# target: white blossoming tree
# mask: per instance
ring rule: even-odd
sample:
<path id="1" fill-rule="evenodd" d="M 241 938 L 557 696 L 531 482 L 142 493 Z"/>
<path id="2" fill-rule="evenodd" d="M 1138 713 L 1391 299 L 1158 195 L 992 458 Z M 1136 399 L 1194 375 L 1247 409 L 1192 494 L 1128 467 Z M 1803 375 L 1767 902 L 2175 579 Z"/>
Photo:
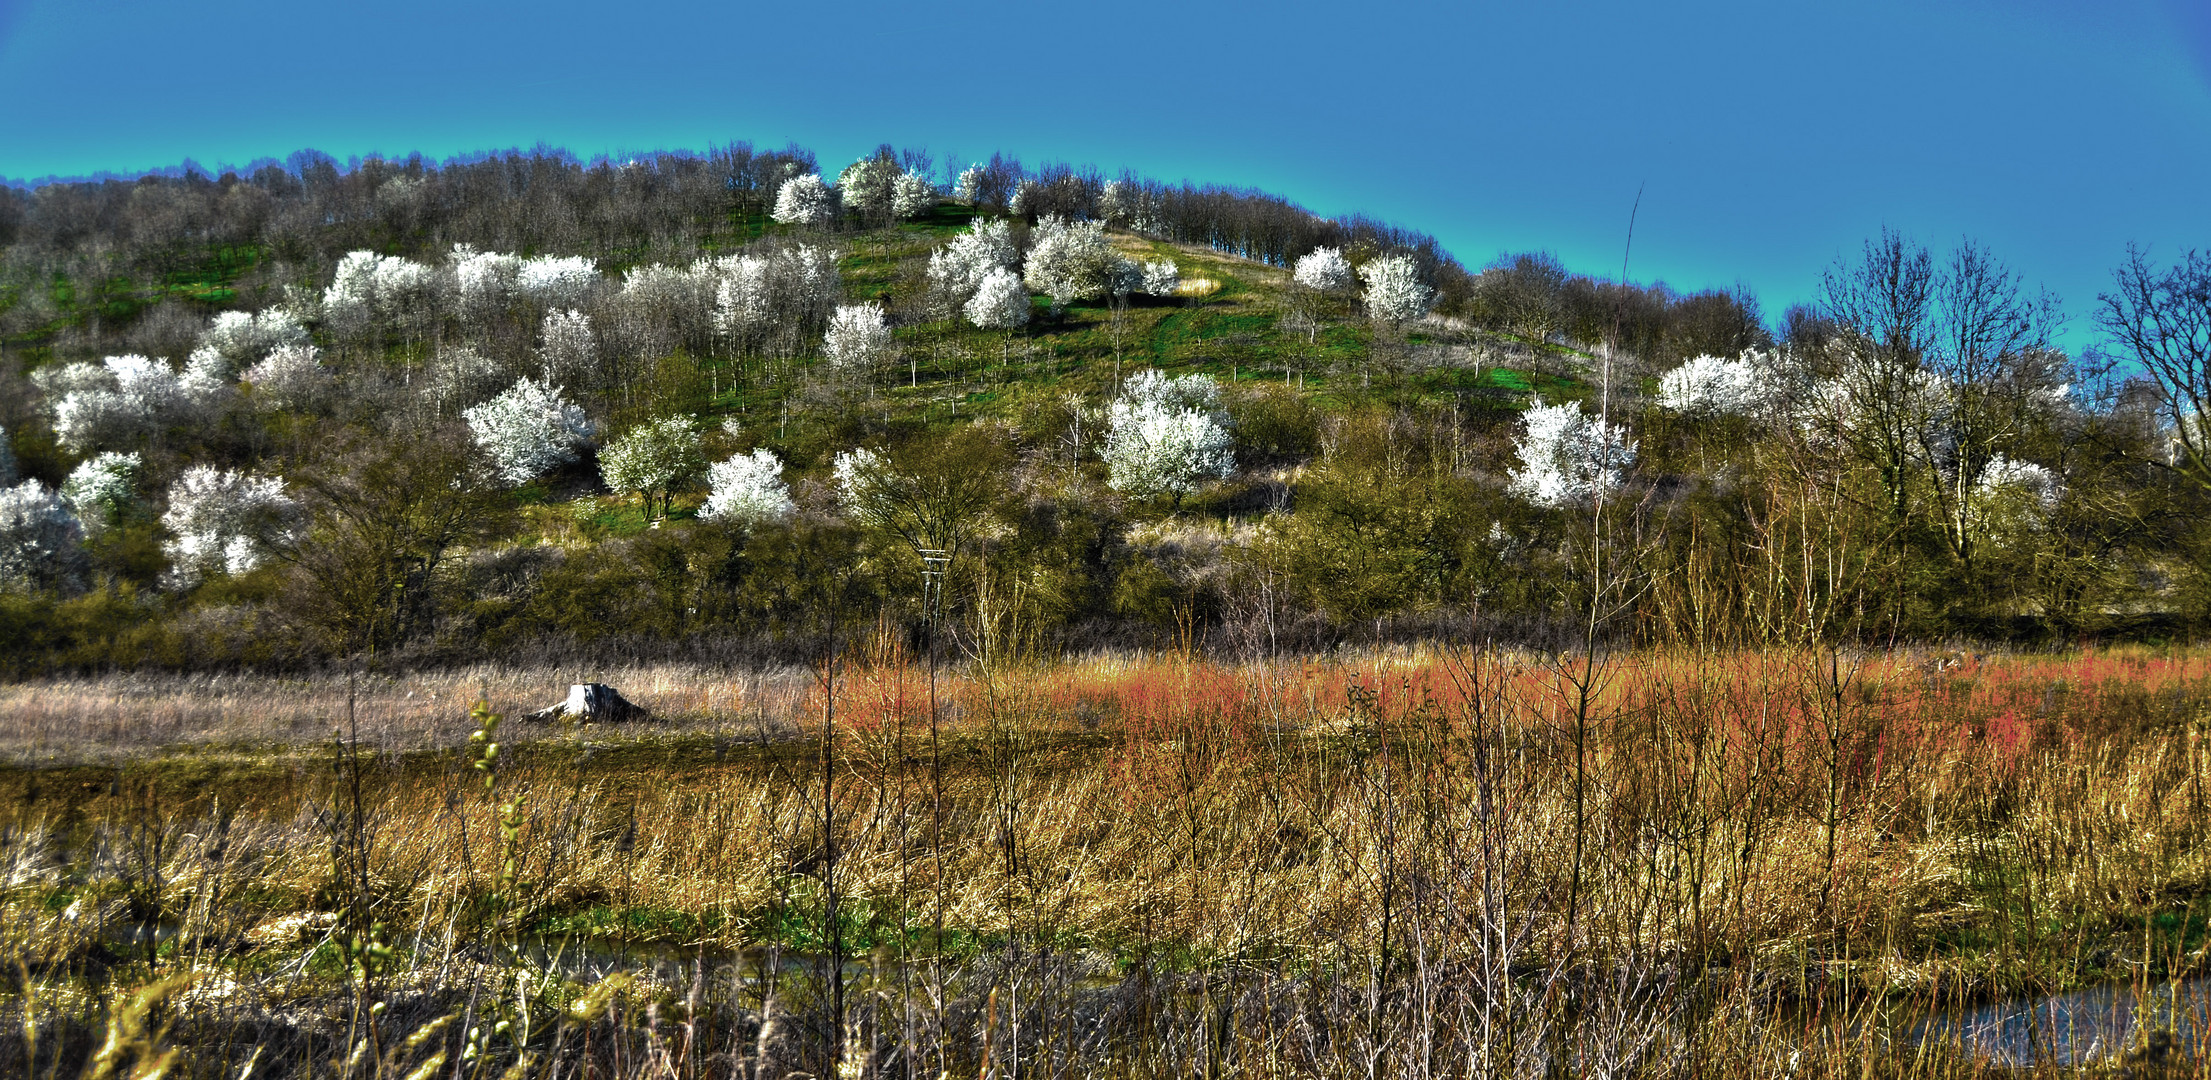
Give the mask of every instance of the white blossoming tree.
<path id="1" fill-rule="evenodd" d="M 449 257 L 454 278 L 453 300 L 457 314 L 466 321 L 481 322 L 505 310 L 518 294 L 518 283 L 524 262 L 520 256 L 496 252 L 481 252 L 466 244 L 456 244 Z"/>
<path id="2" fill-rule="evenodd" d="M 1142 266 L 1142 279 L 1141 290 L 1144 294 L 1157 298 L 1174 297 L 1180 285 L 1179 265 L 1170 260 L 1145 262 Z"/>
<path id="3" fill-rule="evenodd" d="M 570 309 L 548 312 L 541 323 L 541 342 L 539 354 L 544 378 L 548 383 L 591 389 L 599 376 L 597 340 L 589 319 L 582 311 Z"/>
<path id="4" fill-rule="evenodd" d="M 199 372 L 181 376 L 165 362 L 140 355 L 109 356 L 99 365 L 80 362 L 38 372 L 33 380 L 47 393 L 56 433 L 65 447 L 76 453 L 149 439 L 167 428 L 194 423 L 219 403 L 230 387 Z"/>
<path id="5" fill-rule="evenodd" d="M 517 271 L 515 285 L 516 292 L 529 302 L 545 307 L 573 308 L 582 302 L 600 278 L 592 260 L 578 256 L 559 257 L 547 255 L 524 260 Z"/>
<path id="6" fill-rule="evenodd" d="M 933 292 L 940 297 L 946 312 L 957 311 L 972 298 L 986 276 L 995 271 L 1008 270 L 1017 264 L 1018 256 L 1012 242 L 1008 223 L 1002 219 L 979 219 L 930 255 L 927 273 Z"/>
<path id="7" fill-rule="evenodd" d="M 1294 265 L 1293 276 L 1294 283 L 1305 288 L 1324 293 L 1340 292 L 1349 288 L 1353 280 L 1352 268 L 1339 249 L 1322 246 L 1299 258 Z"/>
<path id="8" fill-rule="evenodd" d="M 82 547 L 83 529 L 62 498 L 34 479 L 11 487 L 0 488 L 0 588 L 72 591 L 82 587 L 87 561 Z"/>
<path id="9" fill-rule="evenodd" d="M 954 187 L 953 199 L 963 204 L 974 205 L 981 199 L 982 187 L 987 177 L 987 173 L 980 165 L 969 167 L 961 172 Z"/>
<path id="10" fill-rule="evenodd" d="M 161 523 L 173 536 L 162 545 L 171 562 L 171 585 L 187 587 L 214 573 L 241 574 L 259 567 L 297 542 L 301 534 L 301 510 L 285 490 L 283 480 L 202 465 L 189 468 L 171 487 Z"/>
<path id="11" fill-rule="evenodd" d="M 277 408 L 296 411 L 312 411 L 325 403 L 332 388 L 329 372 L 320 363 L 318 349 L 312 344 L 282 346 L 243 373 L 243 380 L 251 386 L 255 400 Z"/>
<path id="12" fill-rule="evenodd" d="M 1700 354 L 1660 376 L 1657 401 L 1663 408 L 1690 415 L 1743 415 L 1751 411 L 1759 397 L 1758 370 L 1748 353 L 1735 359 Z"/>
<path id="13" fill-rule="evenodd" d="M 790 178 L 781 185 L 771 217 L 779 223 L 802 226 L 826 226 L 834 220 L 837 208 L 835 196 L 819 175 L 809 174 Z"/>
<path id="14" fill-rule="evenodd" d="M 864 379 L 890 359 L 894 345 L 890 327 L 881 304 L 871 302 L 857 305 L 840 305 L 832 317 L 824 338 L 823 353 L 828 363 L 838 373 Z"/>
<path id="15" fill-rule="evenodd" d="M 224 363 L 218 367 L 203 363 L 202 368 L 209 377 L 227 379 L 279 348 L 308 344 L 308 334 L 291 313 L 280 308 L 271 308 L 258 313 L 228 311 L 217 314 L 208 329 L 201 334 L 199 341 L 201 349 L 212 350 Z"/>
<path id="16" fill-rule="evenodd" d="M 658 494 L 661 515 L 669 511 L 673 494 L 696 477 L 705 464 L 700 447 L 700 435 L 691 416 L 668 416 L 641 423 L 607 445 L 598 456 L 602 477 L 610 489 L 619 492 L 636 492 L 641 496 L 647 518 L 654 517 L 654 497 Z"/>
<path id="17" fill-rule="evenodd" d="M 783 463 L 774 452 L 761 447 L 748 454 L 739 454 L 709 467 L 707 474 L 710 493 L 699 511 L 701 519 L 752 528 L 786 520 L 793 513 L 794 505 L 783 477 Z"/>
<path id="18" fill-rule="evenodd" d="M 120 523 L 138 506 L 137 483 L 143 466 L 138 453 L 103 452 L 81 462 L 62 485 L 60 495 L 68 503 L 87 535 L 96 535 Z"/>
<path id="19" fill-rule="evenodd" d="M 1433 299 L 1433 290 L 1421 282 L 1414 261 L 1406 255 L 1387 255 L 1370 260 L 1359 268 L 1359 275 L 1366 285 L 1365 299 L 1370 316 L 1377 320 L 1394 326 L 1417 318 L 1426 313 Z"/>
<path id="20" fill-rule="evenodd" d="M 1005 268 L 995 268 L 982 278 L 973 296 L 964 306 L 964 314 L 973 325 L 983 329 L 1018 330 L 1028 323 L 1031 312 L 1030 295 L 1017 275 Z"/>
<path id="21" fill-rule="evenodd" d="M 1537 506 L 1556 509 L 1587 504 L 1617 488 L 1636 458 L 1636 444 L 1621 427 L 1585 413 L 1578 404 L 1546 405 L 1537 400 L 1523 415 L 1523 433 L 1515 448 L 1521 464 L 1512 471 L 1508 491 Z"/>
<path id="22" fill-rule="evenodd" d="M 1061 312 L 1073 301 L 1105 295 L 1112 287 L 1115 273 L 1125 262 L 1106 237 L 1103 222 L 1072 222 L 1050 215 L 1036 225 L 1025 267 L 1025 281 L 1030 290 L 1051 297 L 1054 314 Z"/>
<path id="23" fill-rule="evenodd" d="M 498 396 L 463 413 L 476 444 L 490 457 L 495 471 L 506 483 L 520 485 L 576 458 L 578 446 L 588 441 L 594 429 L 581 408 L 564 399 L 558 386 L 523 377 Z"/>
<path id="24" fill-rule="evenodd" d="M 892 215 L 901 220 L 913 220 L 927 215 L 938 202 L 939 194 L 936 188 L 927 178 L 911 172 L 902 172 L 893 183 L 891 203 Z"/>
<path id="25" fill-rule="evenodd" d="M 1228 477 L 1234 470 L 1232 440 L 1219 411 L 1218 387 L 1210 378 L 1194 375 L 1169 380 L 1154 369 L 1133 376 L 1107 411 L 1108 432 L 1102 454 L 1109 470 L 1108 486 L 1137 496 L 1172 495 L 1178 508 L 1183 498 L 1211 480 Z"/>
<path id="26" fill-rule="evenodd" d="M 385 256 L 365 250 L 350 252 L 339 261 L 332 283 L 321 298 L 324 320 L 337 334 L 362 340 L 384 328 L 395 328 L 410 335 L 418 333 L 428 316 L 437 276 L 431 267 L 396 256 Z"/>

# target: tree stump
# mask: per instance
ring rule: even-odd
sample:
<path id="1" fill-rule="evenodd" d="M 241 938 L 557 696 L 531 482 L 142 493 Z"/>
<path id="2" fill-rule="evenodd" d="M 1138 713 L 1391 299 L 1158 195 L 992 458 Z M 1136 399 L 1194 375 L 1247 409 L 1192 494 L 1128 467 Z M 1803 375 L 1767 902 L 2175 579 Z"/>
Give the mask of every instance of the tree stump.
<path id="1" fill-rule="evenodd" d="M 649 711 L 629 701 L 615 689 L 604 683 L 571 684 L 567 698 L 561 702 L 528 715 L 527 719 L 538 721 L 572 719 L 590 723 L 635 721 L 650 719 Z"/>

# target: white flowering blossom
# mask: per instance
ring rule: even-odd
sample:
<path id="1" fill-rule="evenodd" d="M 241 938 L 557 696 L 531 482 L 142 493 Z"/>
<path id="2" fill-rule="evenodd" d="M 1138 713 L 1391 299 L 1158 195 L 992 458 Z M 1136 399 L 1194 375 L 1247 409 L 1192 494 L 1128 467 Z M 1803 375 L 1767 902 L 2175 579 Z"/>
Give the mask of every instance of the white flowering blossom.
<path id="1" fill-rule="evenodd" d="M 903 172 L 895 180 L 892 187 L 891 210 L 893 216 L 902 220 L 910 220 L 924 216 L 935 206 L 939 196 L 936 188 L 924 176 L 911 172 Z"/>
<path id="2" fill-rule="evenodd" d="M 217 314 L 208 329 L 202 333 L 190 367 L 198 368 L 209 377 L 226 380 L 277 348 L 307 344 L 308 334 L 291 313 L 281 308 L 271 308 L 257 314 L 240 311 L 228 311 Z M 202 351 L 211 351 L 226 363 L 217 365 L 201 358 Z"/>
<path id="3" fill-rule="evenodd" d="M 1108 223 L 1124 225 L 1136 210 L 1136 191 L 1133 185 L 1123 180 L 1112 180 L 1103 185 L 1098 200 L 1099 216 Z"/>
<path id="4" fill-rule="evenodd" d="M 311 344 L 282 346 L 270 353 L 268 357 L 244 372 L 242 379 L 251 386 L 256 399 L 283 409 L 309 411 L 322 403 L 330 388 L 329 372 L 319 362 L 319 350 Z"/>
<path id="5" fill-rule="evenodd" d="M 871 371 L 889 358 L 893 345 L 892 335 L 883 308 L 876 302 L 855 305 L 840 305 L 831 319 L 824 340 L 823 350 L 825 358 L 836 370 L 861 374 Z"/>
<path id="6" fill-rule="evenodd" d="M 540 356 L 544 378 L 547 382 L 562 385 L 589 386 L 598 374 L 596 338 L 589 319 L 583 312 L 571 309 L 550 311 L 542 320 Z"/>
<path id="7" fill-rule="evenodd" d="M 1366 284 L 1365 298 L 1369 312 L 1373 317 L 1389 323 L 1399 323 L 1417 318 L 1426 312 L 1433 298 L 1433 290 L 1420 281 L 1413 260 L 1406 255 L 1390 255 L 1374 258 L 1359 268 L 1359 275 Z"/>
<path id="8" fill-rule="evenodd" d="M 835 218 L 836 204 L 833 194 L 819 175 L 809 174 L 788 179 L 781 186 L 771 215 L 775 221 L 786 224 L 806 226 L 826 225 Z"/>
<path id="9" fill-rule="evenodd" d="M 505 309 L 515 296 L 524 260 L 517 255 L 495 252 L 480 252 L 465 244 L 455 244 L 450 257 L 455 278 L 455 301 L 460 316 L 471 319 L 482 319 Z"/>
<path id="10" fill-rule="evenodd" d="M 1320 291 L 1333 292 L 1346 289 L 1351 285 L 1353 277 L 1352 269 L 1340 249 L 1323 246 L 1297 259 L 1293 272 L 1293 278 L 1297 285 Z"/>
<path id="11" fill-rule="evenodd" d="M 1174 261 L 1169 260 L 1142 263 L 1142 292 L 1152 297 L 1173 297 L 1180 285 L 1179 267 Z"/>
<path id="12" fill-rule="evenodd" d="M 2018 497 L 2045 512 L 2055 509 L 2064 494 L 2064 483 L 2051 470 L 2041 465 L 1998 455 L 1989 461 L 1983 470 L 1977 486 L 1984 497 Z"/>
<path id="13" fill-rule="evenodd" d="M 836 453 L 832 463 L 833 483 L 841 503 L 862 524 L 879 525 L 884 524 L 886 500 L 883 496 L 883 480 L 887 473 L 887 464 L 880 454 L 866 447 Z"/>
<path id="14" fill-rule="evenodd" d="M 726 522 L 751 527 L 784 520 L 792 514 L 794 505 L 782 476 L 783 463 L 774 452 L 761 447 L 748 454 L 740 454 L 708 467 L 710 493 L 700 510 L 701 520 Z"/>
<path id="15" fill-rule="evenodd" d="M 977 165 L 963 170 L 959 176 L 954 191 L 953 198 L 962 203 L 973 205 L 980 199 L 982 186 L 987 174 L 981 166 Z"/>
<path id="16" fill-rule="evenodd" d="M 86 562 L 82 546 L 83 529 L 60 496 L 33 479 L 12 487 L 0 488 L 0 587 L 73 590 L 81 586 Z"/>
<path id="17" fill-rule="evenodd" d="M 1102 454 L 1109 468 L 1108 484 L 1115 489 L 1139 495 L 1173 494 L 1178 501 L 1208 480 L 1232 475 L 1234 467 L 1231 438 L 1218 412 L 1218 387 L 1211 379 L 1197 374 L 1169 380 L 1155 370 L 1146 370 L 1131 378 L 1108 410 L 1108 433 Z"/>
<path id="18" fill-rule="evenodd" d="M 591 259 L 578 256 L 539 256 L 524 260 L 518 269 L 515 281 L 516 291 L 525 299 L 540 306 L 572 308 L 580 304 L 598 280 L 598 273 Z"/>
<path id="19" fill-rule="evenodd" d="M 341 333 L 356 336 L 368 333 L 379 318 L 390 321 L 413 321 L 429 299 L 435 275 L 431 267 L 396 256 L 384 256 L 363 250 L 348 253 L 338 264 L 331 286 L 324 293 L 322 304 L 325 320 Z"/>
<path id="20" fill-rule="evenodd" d="M 1025 281 L 1031 291 L 1051 296 L 1055 310 L 1063 310 L 1071 301 L 1105 294 L 1113 284 L 1113 273 L 1125 262 L 1107 239 L 1102 222 L 1071 223 L 1055 215 L 1044 218 L 1035 229 L 1025 268 Z"/>
<path id="21" fill-rule="evenodd" d="M 450 415 L 485 402 L 506 387 L 509 373 L 504 365 L 468 346 L 463 345 L 441 349 L 430 366 L 430 377 L 423 387 L 426 397 L 442 415 Z"/>
<path id="22" fill-rule="evenodd" d="M 1759 371 L 1751 353 L 1732 360 L 1709 355 L 1696 356 L 1660 377 L 1657 404 L 1674 411 L 1689 414 L 1743 415 L 1752 411 L 1760 398 Z"/>
<path id="23" fill-rule="evenodd" d="M 171 584 L 189 586 L 208 573 L 242 574 L 262 565 L 267 559 L 300 539 L 300 506 L 285 493 L 283 481 L 201 465 L 187 469 L 168 492 L 169 508 L 160 521 L 173 537 L 162 545 L 172 564 Z"/>
<path id="24" fill-rule="evenodd" d="M 800 328 L 820 327 L 833 312 L 842 294 L 842 281 L 833 250 L 810 245 L 799 245 L 768 255 L 727 256 L 711 262 L 715 283 L 712 320 L 715 333 L 741 352 L 772 341 L 785 349 L 798 349 Z"/>
<path id="25" fill-rule="evenodd" d="M 978 328 L 1013 330 L 1026 326 L 1031 314 L 1030 296 L 1019 277 L 1006 268 L 995 268 L 984 277 L 964 308 L 964 313 L 970 322 Z"/>
<path id="26" fill-rule="evenodd" d="M 954 309 L 964 304 L 992 271 L 1013 268 L 1018 257 L 1012 242 L 1008 223 L 1001 219 L 978 220 L 930 255 L 927 273 L 931 283 Z"/>
<path id="27" fill-rule="evenodd" d="M 701 465 L 700 436 L 690 416 L 669 416 L 643 422 L 613 441 L 598 455 L 602 478 L 610 489 L 618 492 L 635 491 L 643 496 L 647 513 L 651 513 L 654 492 L 661 493 L 664 510 L 674 491 L 695 476 Z"/>
<path id="28" fill-rule="evenodd" d="M 228 389 L 198 371 L 182 377 L 164 361 L 134 354 L 106 358 L 99 366 L 81 362 L 39 372 L 33 379 L 49 396 L 55 430 L 65 448 L 82 454 L 96 447 L 140 440 L 160 430 L 194 421 Z"/>
<path id="29" fill-rule="evenodd" d="M 87 535 L 97 534 L 118 523 L 137 503 L 136 487 L 142 464 L 139 453 L 103 452 L 80 463 L 61 486 L 60 495 L 70 506 Z"/>
<path id="30" fill-rule="evenodd" d="M 521 485 L 555 467 L 576 460 L 578 445 L 590 439 L 593 428 L 582 409 L 564 399 L 557 384 L 538 382 L 524 376 L 498 397 L 463 412 L 475 441 L 489 456 L 498 475 L 508 483 Z"/>
<path id="31" fill-rule="evenodd" d="M 1034 180 L 1024 178 L 1019 180 L 1009 202 L 1010 213 L 1025 217 L 1035 211 L 1040 189 Z"/>
<path id="32" fill-rule="evenodd" d="M 1509 492 L 1536 505 L 1553 508 L 1583 504 L 1616 488 L 1636 457 L 1636 445 L 1620 426 L 1587 415 L 1573 402 L 1548 407 L 1538 400 L 1524 413 L 1524 432 L 1515 449 L 1522 466 L 1512 471 Z"/>
<path id="33" fill-rule="evenodd" d="M 841 172 L 835 184 L 837 199 L 844 207 L 872 217 L 879 217 L 891 212 L 896 184 L 902 173 L 895 161 L 880 156 L 857 160 Z"/>

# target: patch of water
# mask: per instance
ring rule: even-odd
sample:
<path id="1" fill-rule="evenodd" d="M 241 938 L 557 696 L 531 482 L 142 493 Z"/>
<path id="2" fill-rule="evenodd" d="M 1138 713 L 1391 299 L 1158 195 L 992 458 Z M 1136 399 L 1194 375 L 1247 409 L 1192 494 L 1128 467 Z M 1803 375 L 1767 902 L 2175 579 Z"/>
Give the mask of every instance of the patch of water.
<path id="1" fill-rule="evenodd" d="M 1951 1041 L 1998 1066 L 2018 1068 L 2041 1065 L 2072 1066 L 2122 1058 L 2129 1055 L 2178 1053 L 2200 1059 L 2205 1037 L 2211 1036 L 2211 977 L 2198 977 L 2145 988 L 2127 984 L 2104 985 L 2033 999 L 2014 999 L 1956 1010 L 1916 1025 L 1912 1034 L 1918 1041 Z"/>

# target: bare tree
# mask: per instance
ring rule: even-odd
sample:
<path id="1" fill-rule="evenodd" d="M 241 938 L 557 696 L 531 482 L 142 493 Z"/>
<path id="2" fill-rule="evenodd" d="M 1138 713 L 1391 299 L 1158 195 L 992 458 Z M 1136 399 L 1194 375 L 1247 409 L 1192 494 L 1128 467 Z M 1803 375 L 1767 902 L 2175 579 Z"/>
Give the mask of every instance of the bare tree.
<path id="1" fill-rule="evenodd" d="M 2207 441 L 2202 419 L 2211 404 L 2211 254 L 2190 249 L 2170 268 L 2160 271 L 2140 248 L 2130 244 L 2126 261 L 2114 272 L 2116 291 L 2100 295 L 2096 320 L 2155 381 L 2167 420 L 2171 423 L 2171 454 L 2163 463 L 2211 490 L 2211 441 Z"/>

